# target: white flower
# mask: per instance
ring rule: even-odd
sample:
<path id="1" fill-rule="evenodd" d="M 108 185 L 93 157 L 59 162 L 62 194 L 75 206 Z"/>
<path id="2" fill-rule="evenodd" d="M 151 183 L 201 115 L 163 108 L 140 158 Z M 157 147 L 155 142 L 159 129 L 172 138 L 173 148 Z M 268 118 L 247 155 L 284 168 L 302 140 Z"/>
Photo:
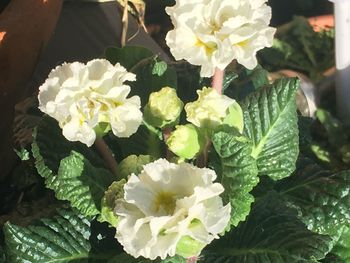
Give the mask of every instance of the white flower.
<path id="1" fill-rule="evenodd" d="M 121 137 L 127 137 L 136 132 L 142 120 L 142 114 L 140 110 L 141 103 L 139 96 L 127 97 L 130 92 L 130 87 L 123 82 L 128 81 L 133 81 L 136 79 L 134 74 L 126 72 L 126 69 L 119 64 L 113 65 L 108 61 L 104 59 L 96 59 L 85 64 L 77 62 L 69 63 L 65 63 L 52 70 L 44 84 L 39 89 L 39 109 L 50 116 L 56 119 L 63 131 L 63 135 L 70 141 L 79 141 L 89 146 L 93 144 L 96 138 L 96 134 L 94 128 L 100 123 L 108 123 L 116 136 Z"/>
<path id="2" fill-rule="evenodd" d="M 181 238 L 189 238 L 204 245 L 209 244 L 214 238 L 219 238 L 218 234 L 223 232 L 229 221 L 231 208 L 230 204 L 223 206 L 222 199 L 218 196 L 225 190 L 221 184 L 212 182 L 216 179 L 215 171 L 205 168 L 199 168 L 187 163 L 172 164 L 162 158 L 152 163 L 145 165 L 143 170 L 139 176 L 132 174 L 124 187 L 124 198 L 117 201 L 115 212 L 119 217 L 116 237 L 123 246 L 125 251 L 135 257 L 141 256 L 152 259 L 159 257 L 163 259 L 169 256 L 174 256 L 177 251 L 177 246 Z"/>
<path id="3" fill-rule="evenodd" d="M 177 0 L 175 6 L 166 8 L 166 12 L 170 15 L 175 28 L 167 34 L 166 40 L 172 54 L 177 60 L 184 59 L 192 64 L 201 66 L 201 77 L 208 77 L 212 76 L 216 67 L 222 70 L 231 62 L 235 59 L 241 64 L 249 69 L 253 69 L 257 64 L 256 54 L 258 50 L 271 46 L 275 29 L 268 26 L 271 16 L 271 9 L 266 4 L 266 0 L 194 0 L 190 1 L 184 0 Z"/>
<path id="4" fill-rule="evenodd" d="M 194 102 L 188 103 L 185 105 L 185 109 L 188 121 L 192 123 L 198 127 L 204 127 L 213 128 L 223 123 L 224 119 L 228 115 L 229 111 L 229 107 L 237 102 L 230 98 L 225 95 L 221 95 L 214 89 L 205 87 L 201 90 L 197 91 L 198 95 L 198 99 Z"/>

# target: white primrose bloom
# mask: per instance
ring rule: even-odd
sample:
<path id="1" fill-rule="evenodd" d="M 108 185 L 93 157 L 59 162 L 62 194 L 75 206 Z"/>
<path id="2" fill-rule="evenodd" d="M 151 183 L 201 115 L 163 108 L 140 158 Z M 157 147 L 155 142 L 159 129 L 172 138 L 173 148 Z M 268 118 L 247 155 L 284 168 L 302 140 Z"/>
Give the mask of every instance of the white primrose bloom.
<path id="1" fill-rule="evenodd" d="M 99 123 L 105 123 L 109 124 L 114 134 L 119 137 L 128 137 L 136 132 L 142 120 L 142 112 L 139 110 L 141 105 L 139 96 L 127 97 L 130 92 L 130 86 L 123 83 L 126 81 L 135 81 L 135 75 L 126 71 L 126 69 L 119 64 L 113 65 L 108 61 L 104 59 L 97 59 L 84 64 L 79 62 L 65 63 L 52 70 L 45 82 L 39 89 L 39 109 L 50 116 L 56 119 L 62 129 L 64 136 L 70 141 L 79 141 L 89 146 L 93 144 L 96 138 L 96 133 L 94 129 Z"/>
<path id="2" fill-rule="evenodd" d="M 249 69 L 253 69 L 257 64 L 256 54 L 258 50 L 272 45 L 275 29 L 268 26 L 271 18 L 271 8 L 266 5 L 267 0 L 177 0 L 174 6 L 166 8 L 166 12 L 170 15 L 175 28 L 167 34 L 166 40 L 172 54 L 178 60 L 184 59 L 192 64 L 201 66 L 201 71 L 200 73 L 202 77 L 211 77 L 214 73 L 216 67 L 222 70 L 235 59 L 240 64 Z"/>
<path id="3" fill-rule="evenodd" d="M 135 257 L 141 256 L 152 259 L 159 257 L 163 259 L 169 256 L 173 256 L 177 253 L 178 245 L 183 237 L 205 245 L 210 243 L 214 238 L 219 238 L 218 234 L 223 232 L 229 221 L 231 208 L 230 204 L 223 206 L 220 194 L 225 190 L 220 183 L 212 183 L 216 178 L 215 172 L 207 168 L 199 168 L 188 163 L 174 164 L 164 159 L 160 159 L 146 165 L 140 175 L 132 174 L 124 187 L 124 199 L 119 199 L 116 203 L 115 213 L 120 217 L 116 237 L 123 246 L 125 251 Z M 201 253 L 197 250 L 196 254 Z"/>

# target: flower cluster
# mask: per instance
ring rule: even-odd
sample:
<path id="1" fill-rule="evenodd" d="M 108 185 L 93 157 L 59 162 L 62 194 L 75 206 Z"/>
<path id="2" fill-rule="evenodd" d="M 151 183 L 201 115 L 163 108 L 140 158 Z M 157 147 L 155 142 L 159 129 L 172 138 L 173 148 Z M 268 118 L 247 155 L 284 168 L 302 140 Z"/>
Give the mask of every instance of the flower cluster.
<path id="1" fill-rule="evenodd" d="M 205 168 L 200 168 L 186 163 L 176 164 L 170 163 L 164 159 L 160 159 L 152 163 L 145 165 L 143 171 L 137 176 L 133 173 L 124 187 L 124 199 L 117 200 L 115 212 L 119 217 L 119 222 L 116 236 L 126 252 L 136 257 L 142 256 L 153 260 L 159 256 L 163 259 L 176 253 L 181 254 L 181 241 L 189 239 L 193 242 L 198 242 L 202 248 L 214 239 L 219 237 L 218 234 L 224 231 L 229 221 L 231 208 L 230 203 L 224 207 L 220 195 L 224 190 L 221 184 L 212 182 L 216 179 L 215 171 Z M 200 250 L 194 252 L 194 256 L 200 253 Z"/>
<path id="2" fill-rule="evenodd" d="M 271 46 L 275 29 L 268 26 L 271 18 L 271 9 L 266 4 L 267 0 L 195 0 L 191 1 L 181 0 L 177 0 L 175 5 L 166 9 L 171 18 L 175 28 L 169 32 L 166 38 L 167 44 L 170 48 L 172 54 L 177 60 L 184 59 L 192 64 L 201 66 L 201 77 L 209 77 L 213 75 L 216 67 L 222 70 L 235 59 L 241 64 L 247 68 L 252 69 L 257 65 L 256 52 L 262 48 Z"/>
<path id="3" fill-rule="evenodd" d="M 113 65 L 105 59 L 96 59 L 85 64 L 77 62 L 71 63 L 66 63 L 53 69 L 44 84 L 39 89 L 39 109 L 50 116 L 56 119 L 63 131 L 63 135 L 70 141 L 79 141 L 89 146 L 93 144 L 96 138 L 96 133 L 94 129 L 101 123 L 107 124 L 108 128 L 111 128 L 114 134 L 119 137 L 128 137 L 136 132 L 142 121 L 142 113 L 140 109 L 141 104 L 138 96 L 127 98 L 131 88 L 123 82 L 128 81 L 135 81 L 135 75 L 126 71 L 126 69 L 119 64 Z"/>

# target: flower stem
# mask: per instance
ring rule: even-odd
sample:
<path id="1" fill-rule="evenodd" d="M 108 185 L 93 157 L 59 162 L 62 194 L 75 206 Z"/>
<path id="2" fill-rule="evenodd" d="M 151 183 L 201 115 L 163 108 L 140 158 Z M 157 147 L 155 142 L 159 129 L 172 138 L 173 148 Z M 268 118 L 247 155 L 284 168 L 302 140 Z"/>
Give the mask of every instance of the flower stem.
<path id="1" fill-rule="evenodd" d="M 163 133 L 163 137 L 165 143 L 166 142 L 170 136 L 172 131 L 172 128 L 167 127 L 169 128 L 164 128 L 162 132 Z M 170 151 L 168 147 L 166 147 L 166 159 L 169 160 L 170 160 L 171 156 L 172 158 L 172 153 Z"/>
<path id="2" fill-rule="evenodd" d="M 122 25 L 121 42 L 121 47 L 123 48 L 126 44 L 126 40 L 128 28 L 129 21 L 128 20 L 128 0 L 125 0 L 124 2 L 124 6 L 122 18 Z"/>
<path id="3" fill-rule="evenodd" d="M 195 256 L 193 257 L 187 258 L 186 263 L 196 263 L 197 261 L 197 257 Z"/>
<path id="4" fill-rule="evenodd" d="M 222 94 L 223 84 L 224 74 L 224 70 L 219 70 L 221 69 L 217 68 L 216 67 L 214 75 L 212 79 L 212 88 L 214 88 L 220 94 Z"/>
<path id="5" fill-rule="evenodd" d="M 208 137 L 202 153 L 198 156 L 197 161 L 197 166 L 201 168 L 203 168 L 207 166 L 208 161 L 208 157 L 209 149 L 211 145 L 211 141 Z"/>
<path id="6" fill-rule="evenodd" d="M 99 153 L 101 157 L 102 157 L 109 169 L 113 174 L 117 175 L 117 162 L 114 157 L 112 152 L 106 143 L 103 139 L 104 138 L 97 138 L 95 141 L 94 145 Z"/>

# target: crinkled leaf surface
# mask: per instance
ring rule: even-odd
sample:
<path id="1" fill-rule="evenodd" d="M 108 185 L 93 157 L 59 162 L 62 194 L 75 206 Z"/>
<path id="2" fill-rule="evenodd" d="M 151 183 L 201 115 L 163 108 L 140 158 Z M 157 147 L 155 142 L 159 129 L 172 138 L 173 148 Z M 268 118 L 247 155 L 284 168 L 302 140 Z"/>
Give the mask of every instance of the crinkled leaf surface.
<path id="1" fill-rule="evenodd" d="M 20 227 L 9 223 L 5 224 L 4 229 L 8 262 L 71 262 L 88 258 L 91 247 L 89 241 L 90 233 L 90 223 L 86 218 L 71 211 L 65 210 L 58 210 L 59 214 L 51 219 L 42 219 L 39 225 L 32 225 L 28 227 Z"/>
<path id="2" fill-rule="evenodd" d="M 298 147 L 298 130 L 295 97 L 295 93 L 299 86 L 299 80 L 294 79 L 284 79 L 278 80 L 272 85 L 261 88 L 244 99 L 241 104 L 244 114 L 244 135 L 251 139 L 253 143 L 252 157 L 256 158 L 260 175 L 267 175 L 273 179 L 278 180 L 288 176 L 295 170 L 295 163 L 299 152 Z"/>
<path id="3" fill-rule="evenodd" d="M 223 237 L 209 245 L 203 254 L 201 262 L 208 263 L 261 263 L 284 263 L 317 262 L 311 260 L 316 260 L 324 258 L 329 249 L 329 237 L 314 233 L 308 230 L 302 222 L 297 218 L 296 211 L 287 207 L 281 202 L 276 194 L 272 194 L 258 201 L 253 207 L 251 212 L 245 222 L 241 222 L 238 227 L 232 230 Z"/>
<path id="4" fill-rule="evenodd" d="M 100 208 L 100 203 L 105 191 L 112 182 L 114 176 L 106 169 L 93 167 L 87 159 L 82 155 L 73 151 L 70 156 L 63 159 L 60 164 L 58 175 L 46 179 L 46 183 L 47 187 L 54 190 L 58 199 L 70 201 L 71 205 L 76 208 L 85 215 L 93 216 L 99 214 Z"/>
<path id="5" fill-rule="evenodd" d="M 36 167 L 40 175 L 45 178 L 48 178 L 57 174 L 61 160 L 70 155 L 71 151 L 73 150 L 82 154 L 88 159 L 93 166 L 98 167 L 105 167 L 101 158 L 90 148 L 79 142 L 71 142 L 66 140 L 62 134 L 62 130 L 60 129 L 56 120 L 48 116 L 44 116 L 37 127 L 34 133 L 34 140 L 32 146 L 32 150 L 35 160 Z"/>
<path id="6" fill-rule="evenodd" d="M 275 185 L 275 188 L 289 204 L 298 210 L 298 214 L 309 229 L 315 232 L 332 236 L 334 240 L 337 240 L 342 232 L 343 226 L 350 223 L 350 171 L 344 171 L 336 173 L 324 170 L 310 160 L 303 158 L 298 161 L 296 172 L 291 176 L 282 180 Z"/>
<path id="7" fill-rule="evenodd" d="M 221 176 L 221 182 L 225 189 L 224 196 L 226 201 L 230 201 L 232 209 L 231 218 L 231 224 L 235 226 L 241 221 L 244 220 L 249 213 L 251 204 L 254 200 L 254 198 L 250 193 L 254 186 L 256 186 L 259 181 L 256 160 L 250 156 L 252 149 L 252 143 L 249 139 L 241 135 L 235 128 L 226 128 L 221 131 L 215 133 L 212 139 L 214 147 L 219 156 L 218 163 L 213 166 L 218 167 L 216 172 Z"/>
<path id="8" fill-rule="evenodd" d="M 332 253 L 336 255 L 345 263 L 350 263 L 350 228 L 347 226 L 344 230 L 338 242 L 335 246 L 332 251 Z"/>
<path id="9" fill-rule="evenodd" d="M 72 206 L 77 208 L 80 212 L 87 216 L 92 216 L 98 214 L 98 207 L 105 191 L 113 180 L 113 176 L 105 169 L 102 161 L 91 149 L 80 143 L 73 143 L 66 140 L 63 136 L 59 127 L 54 119 L 45 116 L 37 128 L 32 147 L 33 155 L 36 160 L 36 166 L 40 175 L 45 178 L 45 183 L 47 187 L 55 191 L 57 199 L 70 201 Z"/>

